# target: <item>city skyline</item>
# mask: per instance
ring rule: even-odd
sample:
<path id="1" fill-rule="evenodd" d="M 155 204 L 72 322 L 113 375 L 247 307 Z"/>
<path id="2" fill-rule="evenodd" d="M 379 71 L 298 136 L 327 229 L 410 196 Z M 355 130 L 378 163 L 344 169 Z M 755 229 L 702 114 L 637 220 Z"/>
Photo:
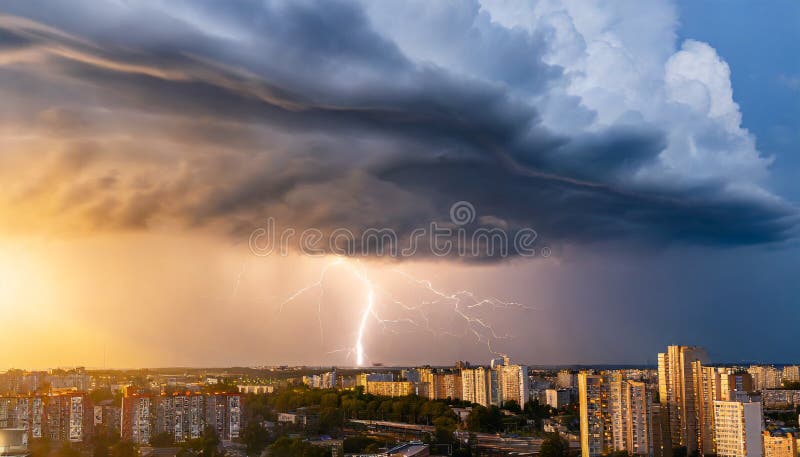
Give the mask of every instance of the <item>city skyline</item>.
<path id="1" fill-rule="evenodd" d="M 536 369 L 504 355 L 474 365 L 462 360 L 447 366 L 329 368 L 293 367 L 133 371 L 72 369 L 66 370 L 0 372 L 0 427 L 3 433 L 2 451 L 15 456 L 48 457 L 53 444 L 64 449 L 110 448 L 113 457 L 120 457 L 122 446 L 147 455 L 154 447 L 161 453 L 198 452 L 197 444 L 211 442 L 219 452 L 257 456 L 267 447 L 274 453 L 285 438 L 331 450 L 331 454 L 318 450 L 320 456 L 355 456 L 378 438 L 388 453 L 370 447 L 369 457 L 393 455 L 388 449 L 440 450 L 430 455 L 520 455 L 601 457 L 611 455 L 649 457 L 672 457 L 686 455 L 716 455 L 722 457 L 796 457 L 800 400 L 800 365 L 783 366 L 758 365 L 727 367 L 709 359 L 705 347 L 670 345 L 657 354 L 658 366 L 646 368 Z M 562 444 L 560 452 L 550 452 L 554 440 Z M 302 454 L 298 451 L 286 453 L 288 457 Z"/>
<path id="2" fill-rule="evenodd" d="M 716 362 L 798 363 L 800 350 L 789 340 L 800 324 L 800 288 L 797 284 L 800 154 L 800 72 L 800 3 L 784 0 L 771 3 L 659 0 L 646 4 L 618 1 L 603 7 L 570 0 L 464 0 L 383 4 L 358 0 L 312 1 L 91 1 L 8 0 L 0 3 L 0 310 L 6 324 L 0 334 L 0 369 L 69 366 L 133 368 L 162 367 L 448 365 L 457 360 L 485 361 L 504 353 L 526 366 L 615 365 L 657 366 L 656 354 L 669 344 L 698 345 Z"/>

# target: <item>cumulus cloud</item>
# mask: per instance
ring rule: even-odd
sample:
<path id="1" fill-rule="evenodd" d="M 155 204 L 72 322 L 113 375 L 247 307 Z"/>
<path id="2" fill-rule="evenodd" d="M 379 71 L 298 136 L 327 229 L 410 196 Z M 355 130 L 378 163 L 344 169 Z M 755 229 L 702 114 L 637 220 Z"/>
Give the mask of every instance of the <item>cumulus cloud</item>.
<path id="1" fill-rule="evenodd" d="M 7 211 L 17 214 L 8 228 L 25 231 L 46 221 L 70 230 L 150 229 L 176 224 L 244 236 L 270 216 L 297 228 L 364 230 L 369 227 L 389 227 L 405 235 L 432 220 L 446 220 L 451 203 L 469 199 L 481 215 L 473 228 L 501 221 L 510 231 L 532 226 L 549 243 L 582 243 L 619 238 L 711 244 L 749 244 L 784 240 L 794 228 L 796 210 L 763 188 L 770 161 L 757 151 L 754 137 L 741 126 L 741 115 L 732 95 L 729 68 L 710 45 L 690 40 L 675 48 L 675 9 L 665 1 L 650 7 L 621 3 L 598 12 L 581 1 L 396 3 L 237 1 L 56 2 L 11 0 L 0 5 L 0 69 L 2 169 Z"/>

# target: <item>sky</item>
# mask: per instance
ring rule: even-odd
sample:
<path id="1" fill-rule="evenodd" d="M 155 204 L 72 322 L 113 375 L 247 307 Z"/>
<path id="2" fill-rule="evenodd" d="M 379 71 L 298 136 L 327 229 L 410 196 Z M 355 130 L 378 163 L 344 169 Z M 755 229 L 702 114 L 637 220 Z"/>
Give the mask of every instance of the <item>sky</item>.
<path id="1" fill-rule="evenodd" d="M 109 0 L 65 2 L 9 0 L 0 4 L 0 306 L 5 326 L 0 333 L 0 369 L 86 365 L 91 367 L 410 364 L 484 363 L 500 352 L 527 364 L 652 363 L 667 344 L 702 344 L 713 361 L 800 362 L 800 353 L 791 339 L 800 324 L 800 290 L 797 286 L 800 113 L 800 7 L 797 2 L 633 1 L 502 0 L 429 2 Z M 492 234 L 514 242 L 509 250 L 489 249 Z M 376 229 L 392 233 L 395 243 L 364 236 Z M 449 229 L 448 251 L 429 234 Z M 417 248 L 393 253 L 397 245 Z"/>

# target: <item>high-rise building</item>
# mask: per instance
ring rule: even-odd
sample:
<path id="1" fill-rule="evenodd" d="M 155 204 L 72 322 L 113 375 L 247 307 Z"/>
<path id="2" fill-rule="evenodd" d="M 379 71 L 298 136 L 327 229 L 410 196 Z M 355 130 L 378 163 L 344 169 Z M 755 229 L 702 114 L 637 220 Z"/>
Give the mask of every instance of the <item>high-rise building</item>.
<path id="1" fill-rule="evenodd" d="M 502 372 L 496 368 L 491 368 L 486 371 L 487 375 L 488 403 L 498 407 L 502 406 L 503 400 L 501 383 L 502 381 L 501 376 Z"/>
<path id="2" fill-rule="evenodd" d="M 103 400 L 94 405 L 93 412 L 93 425 L 95 429 L 102 428 L 106 430 L 121 430 L 121 406 L 116 406 L 111 398 L 106 400 Z"/>
<path id="3" fill-rule="evenodd" d="M 725 401 L 719 400 L 714 402 L 715 412 L 715 432 L 716 452 L 719 457 L 762 457 L 762 408 L 760 399 L 752 401 Z"/>
<path id="4" fill-rule="evenodd" d="M 199 438 L 202 434 L 205 422 L 204 416 L 205 406 L 205 395 L 187 393 L 185 394 L 163 395 L 159 398 L 157 408 L 156 433 L 168 433 L 176 443 L 184 442 L 191 439 Z"/>
<path id="5" fill-rule="evenodd" d="M 611 417 L 612 437 L 612 446 L 615 451 L 626 451 L 632 455 L 650 455 L 651 449 L 651 438 L 649 429 L 651 397 L 644 382 L 627 380 L 618 372 L 610 376 L 608 403 L 608 413 Z"/>
<path id="6" fill-rule="evenodd" d="M 556 383 L 556 387 L 560 389 L 566 389 L 570 388 L 577 387 L 577 373 L 570 370 L 560 370 L 557 374 Z"/>
<path id="7" fill-rule="evenodd" d="M 369 381 L 367 385 L 366 393 L 374 395 L 392 397 L 413 395 L 418 393 L 417 387 L 420 383 L 416 383 L 407 381 L 379 381 L 375 382 Z"/>
<path id="8" fill-rule="evenodd" d="M 653 457 L 672 457 L 672 447 L 671 438 L 669 430 L 669 419 L 665 409 L 659 404 L 652 404 L 650 410 L 649 427 L 651 447 L 651 452 Z"/>
<path id="9" fill-rule="evenodd" d="M 569 404 L 571 399 L 571 389 L 545 389 L 545 401 L 547 405 L 557 409 Z"/>
<path id="10" fill-rule="evenodd" d="M 45 376 L 45 381 L 52 390 L 67 389 L 73 389 L 84 392 L 90 390 L 90 377 L 86 374 L 86 370 L 82 366 L 74 369 L 66 371 L 62 370 L 54 370 Z"/>
<path id="11" fill-rule="evenodd" d="M 302 380 L 303 384 L 304 384 L 311 388 L 322 389 L 330 389 L 336 387 L 337 377 L 335 368 L 333 371 L 320 374 L 316 374 L 308 376 L 303 376 Z"/>
<path id="12" fill-rule="evenodd" d="M 724 368 L 720 368 L 721 375 L 720 384 L 721 393 L 720 400 L 734 400 L 736 396 L 736 392 L 742 392 L 749 393 L 756 390 L 752 375 L 746 372 L 733 372 L 732 370 Z"/>
<path id="13" fill-rule="evenodd" d="M 667 352 L 658 354 L 659 399 L 662 406 L 667 412 L 672 445 L 686 447 L 688 456 L 699 451 L 700 445 L 700 432 L 698 424 L 698 417 L 694 370 L 696 361 L 704 362 L 706 358 L 705 352 L 702 348 L 691 346 L 675 346 L 667 347 Z"/>
<path id="14" fill-rule="evenodd" d="M 435 399 L 445 399 L 449 398 L 454 399 L 459 399 L 463 398 L 461 371 L 455 370 L 438 371 L 434 376 L 435 394 Z"/>
<path id="15" fill-rule="evenodd" d="M 17 428 L 25 430 L 26 439 L 44 439 L 60 442 L 83 442 L 91 435 L 93 428 L 93 408 L 87 394 L 83 392 L 74 391 L 47 395 L 30 395 L 7 397 L 0 398 L 0 428 Z"/>
<path id="16" fill-rule="evenodd" d="M 445 369 L 435 369 L 427 367 L 416 370 L 419 375 L 418 389 L 419 395 L 423 395 L 427 398 L 432 399 L 462 399 L 462 385 L 461 374 L 459 370 Z"/>
<path id="17" fill-rule="evenodd" d="M 763 431 L 763 438 L 764 457 L 797 457 L 798 453 L 797 438 L 797 433 L 781 429 L 777 429 L 770 431 Z"/>
<path id="18" fill-rule="evenodd" d="M 49 396 L 45 406 L 44 437 L 52 441 L 60 441 L 81 442 L 88 438 L 93 426 L 93 410 L 88 397 L 85 393 L 79 393 L 75 392 Z"/>
<path id="19" fill-rule="evenodd" d="M 426 398 L 433 399 L 437 399 L 441 391 L 441 388 L 439 384 L 442 380 L 438 375 L 437 371 L 429 367 L 425 367 L 416 370 L 418 374 L 417 382 L 425 385 L 423 389 Z"/>
<path id="20" fill-rule="evenodd" d="M 134 387 L 126 387 L 122 402 L 121 425 L 120 435 L 122 439 L 131 441 L 138 445 L 143 445 L 148 444 L 152 436 L 155 427 L 156 413 L 156 401 L 155 397 L 149 394 L 140 394 Z"/>
<path id="21" fill-rule="evenodd" d="M 698 455 L 714 454 L 714 401 L 722 399 L 721 380 L 722 376 L 719 370 L 713 367 L 704 367 L 701 362 L 698 360 L 693 363 L 693 372 L 694 380 L 697 421 L 697 449 Z"/>
<path id="22" fill-rule="evenodd" d="M 384 373 L 359 373 L 357 376 L 357 385 L 366 387 L 369 382 L 388 382 L 395 381 L 395 375 L 389 371 Z"/>
<path id="23" fill-rule="evenodd" d="M 461 370 L 461 375 L 463 394 L 463 400 L 485 406 L 489 405 L 489 393 L 488 384 L 489 378 L 487 369 L 483 367 L 475 367 L 473 368 L 465 368 Z"/>
<path id="24" fill-rule="evenodd" d="M 504 403 L 510 401 L 515 401 L 522 409 L 529 398 L 528 366 L 504 364 L 492 371 L 496 371 L 499 385 L 499 402 Z"/>
<path id="25" fill-rule="evenodd" d="M 800 381 L 800 366 L 796 365 L 792 365 L 790 366 L 784 366 L 782 372 L 782 376 L 783 380 L 795 382 Z"/>
<path id="26" fill-rule="evenodd" d="M 321 382 L 321 387 L 324 389 L 329 389 L 336 388 L 338 380 L 337 371 L 335 367 L 329 372 L 324 373 L 320 376 L 322 377 Z"/>
<path id="27" fill-rule="evenodd" d="M 42 438 L 46 435 L 44 433 L 45 411 L 45 396 L 36 395 L 20 398 L 19 407 L 19 427 L 28 431 L 29 438 Z"/>
<path id="28" fill-rule="evenodd" d="M 233 440 L 239 438 L 242 424 L 242 412 L 241 395 L 237 393 L 221 393 L 207 396 L 205 400 L 205 406 L 206 426 L 211 426 L 216 430 L 217 434 L 221 440 Z"/>
<path id="29" fill-rule="evenodd" d="M 596 375 L 581 371 L 578 375 L 581 452 L 582 457 L 597 457 L 608 453 L 613 450 L 612 431 L 612 425 L 608 402 L 609 392 L 609 381 L 605 375 Z"/>
<path id="30" fill-rule="evenodd" d="M 768 389 L 773 389 L 780 388 L 782 383 L 782 371 L 772 366 L 760 366 L 752 365 L 747 371 L 753 377 L 754 389 L 758 391 Z"/>

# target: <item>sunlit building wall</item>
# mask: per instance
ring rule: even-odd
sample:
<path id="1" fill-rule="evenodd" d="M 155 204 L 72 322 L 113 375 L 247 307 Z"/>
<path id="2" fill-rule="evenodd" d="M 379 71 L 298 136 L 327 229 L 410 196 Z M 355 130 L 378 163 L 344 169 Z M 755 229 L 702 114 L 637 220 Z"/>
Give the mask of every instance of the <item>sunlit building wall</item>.
<path id="1" fill-rule="evenodd" d="M 762 457 L 762 406 L 760 401 L 750 401 L 746 402 L 736 401 L 716 401 L 714 405 L 715 409 L 715 436 L 717 455 L 721 457 Z"/>
<path id="2" fill-rule="evenodd" d="M 461 374 L 463 393 L 463 400 L 485 406 L 489 406 L 488 381 L 488 376 L 487 369 L 483 367 L 477 367 L 473 368 L 465 368 L 461 370 Z"/>
<path id="3" fill-rule="evenodd" d="M 597 457 L 607 454 L 613 450 L 612 427 L 611 416 L 609 412 L 609 381 L 606 376 L 590 374 L 582 371 L 578 376 L 580 427 L 581 457 Z"/>
<path id="4" fill-rule="evenodd" d="M 797 457 L 798 448 L 797 443 L 797 433 L 784 431 L 779 429 L 772 431 L 763 431 L 763 437 L 764 457 Z"/>
<path id="5" fill-rule="evenodd" d="M 667 347 L 667 352 L 658 354 L 659 399 L 669 418 L 669 427 L 673 446 L 686 446 L 688 455 L 698 452 L 700 437 L 698 425 L 698 417 L 694 370 L 696 361 L 705 362 L 706 358 L 705 352 L 702 348 L 691 346 L 680 346 L 675 345 Z"/>

